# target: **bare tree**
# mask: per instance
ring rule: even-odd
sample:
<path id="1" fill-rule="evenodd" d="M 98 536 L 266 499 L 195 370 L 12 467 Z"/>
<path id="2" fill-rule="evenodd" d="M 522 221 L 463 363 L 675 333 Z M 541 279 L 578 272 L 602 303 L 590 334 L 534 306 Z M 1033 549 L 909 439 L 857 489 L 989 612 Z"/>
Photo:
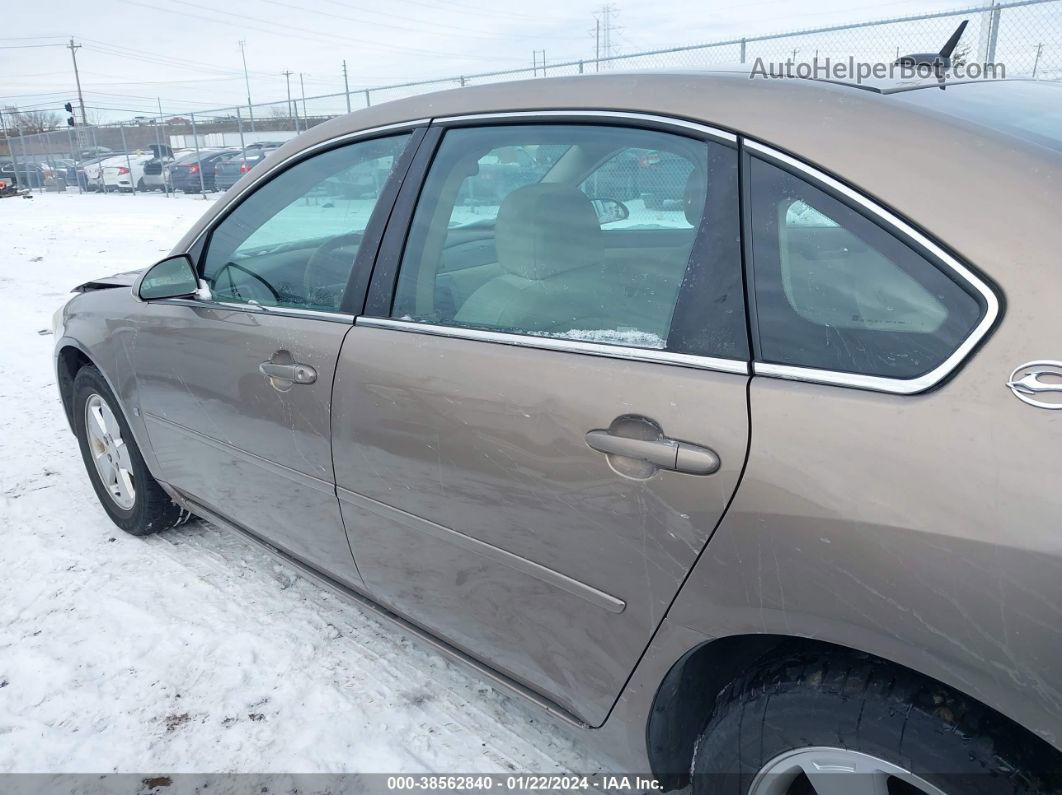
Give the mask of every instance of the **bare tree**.
<path id="1" fill-rule="evenodd" d="M 28 135 L 45 132 L 57 129 L 62 121 L 62 116 L 55 112 L 42 110 L 22 111 L 13 106 L 8 106 L 4 108 L 4 121 L 9 134 L 22 135 Z"/>

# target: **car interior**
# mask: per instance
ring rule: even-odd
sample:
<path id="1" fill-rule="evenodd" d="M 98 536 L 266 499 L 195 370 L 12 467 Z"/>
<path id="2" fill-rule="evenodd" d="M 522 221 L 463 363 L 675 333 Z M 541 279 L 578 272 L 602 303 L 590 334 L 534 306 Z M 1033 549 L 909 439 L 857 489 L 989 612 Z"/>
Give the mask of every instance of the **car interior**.
<path id="1" fill-rule="evenodd" d="M 532 151 L 557 137 L 525 126 L 481 145 L 442 145 L 411 227 L 392 316 L 433 323 L 534 334 L 579 336 L 581 331 L 628 332 L 638 335 L 640 343 L 662 348 L 705 201 L 706 145 L 680 136 L 659 135 L 658 146 L 668 146 L 687 163 L 678 192 L 686 200 L 671 212 L 642 213 L 621 225 L 599 219 L 593 200 L 613 197 L 587 194 L 590 175 L 633 146 L 645 146 L 644 132 L 589 136 L 564 130 L 571 142 L 538 182 L 517 186 L 502 197 L 494 218 L 467 224 L 454 223 L 468 182 L 481 177 L 480 164 L 512 146 Z"/>
<path id="2" fill-rule="evenodd" d="M 643 210 L 637 198 L 628 202 L 636 211 L 609 196 L 587 195 L 591 176 L 634 147 L 644 147 L 646 132 L 612 127 L 606 137 L 587 127 L 555 128 L 527 126 L 496 129 L 481 141 L 465 141 L 449 132 L 426 181 L 406 246 L 393 316 L 426 322 L 549 335 L 601 330 L 620 334 L 608 342 L 638 340 L 637 344 L 662 348 L 705 202 L 707 147 L 703 142 L 665 133 L 653 133 L 653 145 L 685 163 L 685 168 L 668 172 L 682 183 L 667 190 L 684 198 L 667 209 Z M 338 310 L 369 211 L 327 234 L 313 235 L 314 224 L 284 220 L 292 211 L 334 213 L 344 201 L 322 187 L 336 182 L 336 175 L 394 155 L 394 145 L 382 144 L 358 153 L 333 150 L 286 171 L 247 199 L 215 230 L 208 245 L 204 276 L 218 300 L 325 310 Z M 275 231 L 287 222 L 291 233 L 272 234 L 273 243 L 253 245 L 270 226 Z M 606 219 L 599 216 L 602 198 L 623 211 Z M 609 191 L 608 180 L 596 179 L 596 191 Z M 361 201 L 371 207 L 375 195 Z"/>

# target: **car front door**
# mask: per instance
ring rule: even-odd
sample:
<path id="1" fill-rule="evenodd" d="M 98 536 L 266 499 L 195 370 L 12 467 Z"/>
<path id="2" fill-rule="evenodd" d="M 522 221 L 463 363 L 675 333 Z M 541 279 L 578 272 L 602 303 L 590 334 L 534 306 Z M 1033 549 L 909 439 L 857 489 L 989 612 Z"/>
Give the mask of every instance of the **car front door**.
<path id="1" fill-rule="evenodd" d="M 141 310 L 133 354 L 141 407 L 163 479 L 215 513 L 263 537 L 276 546 L 349 582 L 358 581 L 335 495 L 331 456 L 330 411 L 335 361 L 354 317 L 344 303 L 371 263 L 355 259 L 371 255 L 395 193 L 397 178 L 385 189 L 351 200 L 327 189 L 334 176 L 372 161 L 400 171 L 412 132 L 377 139 L 354 141 L 302 160 L 258 187 L 211 229 L 199 261 L 199 272 L 211 291 L 210 299 L 150 301 Z"/>
<path id="2" fill-rule="evenodd" d="M 344 342 L 336 377 L 333 432 L 338 492 L 352 547 L 368 589 L 386 605 L 592 725 L 601 724 L 737 486 L 749 438 L 747 408 L 748 358 L 738 241 L 737 156 L 732 137 L 703 128 L 619 126 L 613 118 L 567 123 L 551 122 L 449 127 L 444 132 L 422 186 L 407 178 L 374 272 L 366 310 Z M 666 151 L 686 164 L 671 189 L 680 201 L 650 208 L 636 191 L 624 197 L 627 217 L 603 196 L 588 195 L 590 173 L 626 151 Z M 528 154 L 522 166 L 512 154 Z"/>

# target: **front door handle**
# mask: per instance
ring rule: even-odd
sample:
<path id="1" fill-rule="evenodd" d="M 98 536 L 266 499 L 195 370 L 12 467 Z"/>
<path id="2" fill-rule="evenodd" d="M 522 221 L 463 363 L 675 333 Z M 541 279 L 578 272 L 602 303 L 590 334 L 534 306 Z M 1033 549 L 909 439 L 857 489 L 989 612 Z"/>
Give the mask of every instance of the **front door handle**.
<path id="1" fill-rule="evenodd" d="M 715 473 L 720 468 L 720 460 L 716 453 L 708 448 L 667 438 L 648 440 L 615 435 L 607 430 L 591 430 L 585 434 L 585 441 L 590 448 L 607 455 L 616 456 L 644 461 L 658 468 L 695 475 L 709 475 Z"/>
<path id="2" fill-rule="evenodd" d="M 303 364 L 279 364 L 268 361 L 260 364 L 259 369 L 260 373 L 269 378 L 301 385 L 313 384 L 317 378 L 317 372 L 313 367 Z"/>

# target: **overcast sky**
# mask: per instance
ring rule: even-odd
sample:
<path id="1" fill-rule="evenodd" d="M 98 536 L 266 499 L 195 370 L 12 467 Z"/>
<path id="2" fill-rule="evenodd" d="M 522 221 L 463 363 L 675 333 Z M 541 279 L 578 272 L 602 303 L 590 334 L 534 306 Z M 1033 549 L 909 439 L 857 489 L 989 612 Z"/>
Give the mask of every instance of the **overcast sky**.
<path id="1" fill-rule="evenodd" d="M 77 52 L 85 101 L 103 119 L 157 111 L 156 96 L 168 115 L 246 101 L 239 40 L 245 40 L 251 95 L 255 103 L 286 98 L 283 70 L 292 70 L 292 94 L 300 94 L 298 73 L 303 72 L 307 96 L 343 90 L 341 62 L 347 60 L 351 89 L 429 78 L 530 66 L 533 50 L 545 49 L 547 64 L 568 59 L 594 59 L 596 18 L 600 18 L 602 4 L 593 0 L 224 0 L 22 0 L 6 5 L 0 37 L 0 104 L 58 110 L 75 96 L 70 50 L 62 46 L 71 35 L 82 47 Z M 728 38 L 950 9 L 967 4 L 956 0 L 888 0 L 876 3 L 847 0 L 716 2 L 709 0 L 617 0 L 613 5 L 613 53 L 618 54 Z"/>

